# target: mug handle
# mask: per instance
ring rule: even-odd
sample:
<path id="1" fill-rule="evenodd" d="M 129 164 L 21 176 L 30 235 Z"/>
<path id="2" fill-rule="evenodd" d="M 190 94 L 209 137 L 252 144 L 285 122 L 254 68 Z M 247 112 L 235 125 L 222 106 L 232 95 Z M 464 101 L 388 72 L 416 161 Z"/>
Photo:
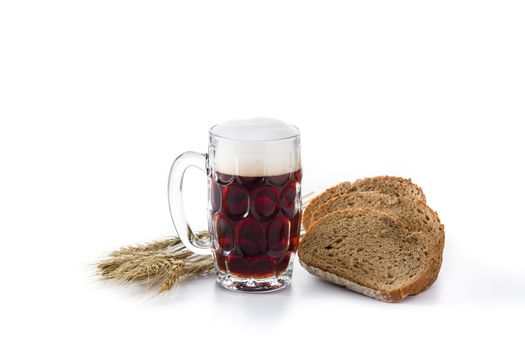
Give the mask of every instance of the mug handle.
<path id="1" fill-rule="evenodd" d="M 203 154 L 196 152 L 185 152 L 175 159 L 171 167 L 168 182 L 168 201 L 171 217 L 177 233 L 184 245 L 191 251 L 200 255 L 212 255 L 211 242 L 209 237 L 202 239 L 196 236 L 189 226 L 185 213 L 183 201 L 183 189 L 182 189 L 185 172 L 189 167 L 193 166 L 207 173 L 207 162 L 208 158 L 207 154 Z"/>

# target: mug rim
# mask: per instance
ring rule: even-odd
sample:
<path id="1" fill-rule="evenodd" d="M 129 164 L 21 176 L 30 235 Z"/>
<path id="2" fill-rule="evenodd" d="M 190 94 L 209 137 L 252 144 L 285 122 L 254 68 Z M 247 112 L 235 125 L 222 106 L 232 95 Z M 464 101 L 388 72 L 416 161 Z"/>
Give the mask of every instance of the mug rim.
<path id="1" fill-rule="evenodd" d="M 223 136 L 213 133 L 213 129 L 221 123 L 217 123 L 210 127 L 209 132 L 210 137 L 212 137 L 216 139 L 221 139 L 230 141 L 243 142 L 262 142 L 279 141 L 292 140 L 300 137 L 300 129 L 296 126 L 292 124 L 288 124 L 295 129 L 297 133 L 295 135 L 279 138 L 273 138 L 263 139 L 253 140 L 237 138 Z"/>

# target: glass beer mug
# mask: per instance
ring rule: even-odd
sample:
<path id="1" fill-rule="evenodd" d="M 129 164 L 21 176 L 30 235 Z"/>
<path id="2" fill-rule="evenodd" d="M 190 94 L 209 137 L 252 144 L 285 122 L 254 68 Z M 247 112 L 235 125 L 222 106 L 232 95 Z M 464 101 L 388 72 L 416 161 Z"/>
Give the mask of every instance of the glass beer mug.
<path id="1" fill-rule="evenodd" d="M 301 180 L 300 133 L 297 127 L 266 117 L 244 120 L 234 120 L 213 126 L 209 131 L 209 154 L 190 152 L 183 153 L 173 163 L 169 178 L 168 191 L 171 215 L 178 235 L 187 248 L 197 254 L 213 254 L 218 284 L 230 290 L 259 292 L 276 290 L 287 286 L 291 280 L 294 256 L 299 242 L 301 221 Z M 185 217 L 182 196 L 182 184 L 185 171 L 191 165 L 206 171 L 208 179 L 208 227 L 210 235 L 206 239 L 196 236 L 190 228 Z"/>

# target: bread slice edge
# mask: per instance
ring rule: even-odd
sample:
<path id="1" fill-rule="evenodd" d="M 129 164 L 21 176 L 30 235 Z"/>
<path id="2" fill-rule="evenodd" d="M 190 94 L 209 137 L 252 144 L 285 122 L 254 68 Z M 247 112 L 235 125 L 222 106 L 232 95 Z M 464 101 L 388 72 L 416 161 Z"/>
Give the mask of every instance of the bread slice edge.
<path id="1" fill-rule="evenodd" d="M 311 221 L 312 216 L 318 206 L 340 194 L 344 193 L 348 191 L 352 188 L 352 182 L 348 181 L 345 181 L 329 188 L 322 192 L 318 195 L 314 197 L 306 207 L 303 212 L 302 217 L 302 224 L 305 230 L 309 228 Z"/>

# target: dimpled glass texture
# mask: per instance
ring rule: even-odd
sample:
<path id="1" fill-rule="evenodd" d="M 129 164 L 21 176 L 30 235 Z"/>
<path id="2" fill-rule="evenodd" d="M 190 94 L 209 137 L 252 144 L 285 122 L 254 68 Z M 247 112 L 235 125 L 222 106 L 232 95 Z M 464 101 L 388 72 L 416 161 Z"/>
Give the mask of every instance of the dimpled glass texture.
<path id="1" fill-rule="evenodd" d="M 209 178 L 209 225 L 217 269 L 220 273 L 245 278 L 261 278 L 278 276 L 287 269 L 299 243 L 301 220 L 301 196 L 300 185 L 302 174 L 300 169 L 288 173 L 275 176 L 257 176 L 253 177 L 235 176 L 218 172 L 212 169 Z"/>

